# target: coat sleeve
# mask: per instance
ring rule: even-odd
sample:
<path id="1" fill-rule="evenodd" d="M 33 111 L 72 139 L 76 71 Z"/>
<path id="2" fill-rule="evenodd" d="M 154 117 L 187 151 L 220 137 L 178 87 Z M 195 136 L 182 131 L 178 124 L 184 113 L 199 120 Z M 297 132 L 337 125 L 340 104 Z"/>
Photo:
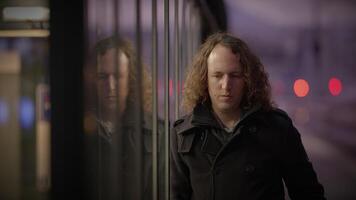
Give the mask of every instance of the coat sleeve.
<path id="1" fill-rule="evenodd" d="M 171 133 L 171 143 L 170 156 L 171 154 L 170 163 L 170 199 L 173 200 L 190 200 L 191 198 L 192 191 L 191 186 L 189 175 L 189 170 L 181 155 L 178 151 L 178 146 L 177 135 L 175 130 L 174 127 Z"/>
<path id="2" fill-rule="evenodd" d="M 318 182 L 317 176 L 309 159 L 302 143 L 301 138 L 299 133 L 292 123 L 289 123 L 287 130 L 284 134 L 282 148 L 282 174 L 283 178 L 288 190 L 289 197 L 293 200 L 303 200 L 307 199 L 320 200 L 325 200 L 323 186 Z"/>

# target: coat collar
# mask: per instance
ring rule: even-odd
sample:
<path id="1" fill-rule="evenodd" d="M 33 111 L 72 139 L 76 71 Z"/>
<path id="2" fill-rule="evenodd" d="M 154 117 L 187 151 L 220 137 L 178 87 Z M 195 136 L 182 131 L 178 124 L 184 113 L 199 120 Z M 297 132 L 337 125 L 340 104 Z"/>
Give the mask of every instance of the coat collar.
<path id="1" fill-rule="evenodd" d="M 187 132 L 192 129 L 200 127 L 222 128 L 214 116 L 210 108 L 210 105 L 206 103 L 202 103 L 204 104 L 199 104 L 195 106 L 195 107 L 191 113 L 183 117 L 175 122 L 174 126 L 178 134 L 182 134 Z M 238 121 L 239 124 L 248 120 L 253 115 L 261 110 L 261 105 L 257 105 L 250 109 L 251 110 L 244 111 L 242 116 L 239 122 Z"/>
<path id="2" fill-rule="evenodd" d="M 109 142 L 110 143 L 111 143 L 112 137 L 115 131 L 115 127 L 113 122 L 108 121 L 104 121 L 100 119 L 97 118 L 96 121 L 98 125 L 98 127 L 99 135 Z M 120 122 L 118 122 L 123 124 L 120 124 L 121 130 L 126 131 L 131 129 L 137 125 L 137 123 L 134 114 L 129 114 L 131 115 L 122 115 L 124 116 Z M 143 134 L 149 136 L 149 135 L 152 131 L 152 116 L 148 113 L 144 113 L 141 125 L 142 125 Z"/>
<path id="3" fill-rule="evenodd" d="M 215 127 L 219 128 L 220 126 L 214 115 L 210 105 L 206 103 L 202 104 L 199 104 L 193 109 L 191 123 L 194 126 L 208 126 Z"/>

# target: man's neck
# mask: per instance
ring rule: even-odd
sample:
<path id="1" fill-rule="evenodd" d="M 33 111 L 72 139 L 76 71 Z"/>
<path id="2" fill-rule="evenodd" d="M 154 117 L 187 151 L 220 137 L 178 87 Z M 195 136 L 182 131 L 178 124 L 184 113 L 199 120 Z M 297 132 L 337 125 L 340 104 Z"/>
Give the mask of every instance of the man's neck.
<path id="1" fill-rule="evenodd" d="M 99 115 L 99 118 L 103 121 L 107 122 L 116 123 L 117 121 L 117 119 L 121 119 L 123 114 L 123 112 L 120 112 L 114 109 L 112 110 L 102 110 L 101 115 Z"/>
<path id="2" fill-rule="evenodd" d="M 233 112 L 216 112 L 213 108 L 213 111 L 220 121 L 225 127 L 229 128 L 233 128 L 240 119 L 241 113 L 240 109 L 237 110 Z"/>

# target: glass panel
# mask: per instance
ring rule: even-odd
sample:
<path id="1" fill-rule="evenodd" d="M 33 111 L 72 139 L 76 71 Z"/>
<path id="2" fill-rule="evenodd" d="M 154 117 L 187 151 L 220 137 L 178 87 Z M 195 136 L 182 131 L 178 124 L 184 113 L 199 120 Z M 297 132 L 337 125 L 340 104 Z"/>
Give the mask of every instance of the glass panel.
<path id="1" fill-rule="evenodd" d="M 187 51 L 182 49 L 197 47 L 200 41 L 197 37 L 199 28 L 192 26 L 200 26 L 196 23 L 188 23 L 190 17 L 197 21 L 198 14 L 192 3 L 170 3 L 164 0 L 140 1 L 121 0 L 123 1 L 108 0 L 102 1 L 88 0 L 86 10 L 86 41 L 87 45 L 85 73 L 85 108 L 86 156 L 89 169 L 87 177 L 88 197 L 92 199 L 158 199 L 168 199 L 169 167 L 169 136 L 171 121 L 179 116 L 179 91 L 178 84 L 182 85 L 182 75 L 184 71 L 184 64 L 188 63 L 188 56 L 182 57 Z M 178 33 L 184 34 L 190 40 L 180 40 L 177 34 L 177 41 L 173 36 Z M 187 21 L 186 33 L 182 33 L 183 25 L 183 19 Z M 184 4 L 192 10 L 184 14 L 183 9 Z"/>
<path id="2" fill-rule="evenodd" d="M 152 60 L 151 21 L 151 1 L 95 1 L 88 1 L 87 8 L 87 55 L 85 71 L 86 105 L 85 121 L 87 162 L 91 169 L 87 177 L 91 195 L 87 195 L 92 199 L 152 199 L 152 185 L 153 181 L 152 170 L 152 131 L 153 127 L 152 112 L 152 91 L 151 64 Z M 158 126 L 158 131 L 162 129 Z M 160 135 L 164 134 L 160 131 Z"/>

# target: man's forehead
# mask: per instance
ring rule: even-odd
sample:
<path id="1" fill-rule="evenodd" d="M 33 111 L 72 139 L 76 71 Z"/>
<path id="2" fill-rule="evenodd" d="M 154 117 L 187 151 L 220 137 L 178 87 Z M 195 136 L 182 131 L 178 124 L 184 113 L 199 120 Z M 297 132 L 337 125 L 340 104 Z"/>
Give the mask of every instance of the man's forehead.
<path id="1" fill-rule="evenodd" d="M 240 60 L 240 56 L 239 53 L 233 53 L 232 49 L 229 47 L 225 46 L 221 44 L 217 44 L 212 50 L 210 53 L 208 57 L 208 61 L 211 60 L 209 61 L 215 60 L 224 56 L 232 56 L 237 59 L 238 62 Z"/>
<path id="2" fill-rule="evenodd" d="M 129 60 L 125 53 L 121 51 L 118 52 L 118 56 L 116 57 L 114 57 L 115 49 L 110 49 L 107 51 L 102 55 L 98 55 L 98 64 L 97 62 L 98 68 L 98 72 L 103 73 L 112 73 L 118 69 L 119 69 L 120 72 L 124 72 L 128 71 L 129 67 Z M 117 68 L 115 67 L 116 63 L 118 64 L 118 68 Z"/>
<path id="3" fill-rule="evenodd" d="M 120 49 L 110 48 L 111 49 L 107 49 L 104 53 L 100 54 L 101 53 L 97 54 L 97 58 L 100 59 L 110 58 L 114 56 L 116 51 L 118 56 L 119 54 L 120 59 L 122 57 L 127 57 L 125 53 L 121 50 Z"/>

